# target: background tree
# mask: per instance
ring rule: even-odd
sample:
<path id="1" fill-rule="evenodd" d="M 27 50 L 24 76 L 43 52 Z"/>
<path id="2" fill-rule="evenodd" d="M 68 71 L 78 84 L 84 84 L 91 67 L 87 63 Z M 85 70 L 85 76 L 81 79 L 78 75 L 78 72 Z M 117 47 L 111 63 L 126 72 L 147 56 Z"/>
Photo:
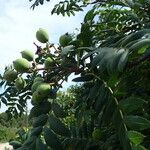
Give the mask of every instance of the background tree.
<path id="1" fill-rule="evenodd" d="M 44 48 L 35 44 L 37 48 L 36 57 L 27 52 L 27 56 L 25 55 L 13 62 L 13 67 L 6 70 L 3 76 L 1 84 L 6 86 L 5 92 L 1 94 L 1 101 L 10 106 L 7 112 L 12 115 L 15 115 L 24 111 L 26 100 L 31 98 L 31 101 L 34 106 L 30 112 L 30 116 L 33 120 L 31 133 L 27 140 L 18 150 L 23 149 L 45 149 L 49 148 L 56 149 L 85 149 L 122 150 L 133 150 L 142 149 L 140 150 L 150 149 L 150 113 L 149 108 L 150 104 L 149 97 L 149 76 L 150 38 L 149 33 L 150 19 L 149 21 L 150 11 L 150 3 L 148 0 L 122 1 L 113 0 L 95 1 L 91 3 L 88 1 L 63 1 L 54 7 L 51 13 L 55 13 L 69 16 L 75 12 L 80 10 L 90 4 L 92 8 L 87 13 L 81 26 L 80 33 L 73 37 L 68 33 L 61 36 L 59 40 L 60 45 L 56 48 L 53 43 L 50 43 L 48 33 L 43 29 L 39 29 L 36 34 L 37 39 L 42 43 L 46 43 Z M 80 76 L 72 80 L 75 82 L 83 82 L 82 87 L 75 100 L 74 108 L 75 110 L 74 121 L 70 123 L 65 122 L 67 111 L 59 104 L 60 102 L 57 98 L 58 89 L 62 86 L 63 81 L 67 81 L 71 73 Z M 37 0 L 32 6 L 32 8 L 39 4 L 43 4 L 44 1 Z M 19 75 L 18 83 L 22 85 L 17 87 L 16 79 Z M 26 73 L 26 77 L 21 76 Z"/>
<path id="2" fill-rule="evenodd" d="M 19 117 L 16 116 L 16 118 L 10 118 L 7 113 L 1 113 L 0 116 L 0 140 L 1 144 L 3 142 L 7 142 L 15 139 L 16 137 L 17 139 L 17 133 L 24 129 L 27 130 L 27 128 L 30 126 L 26 124 L 26 119 L 27 121 L 26 117 L 28 116 L 23 115 Z"/>

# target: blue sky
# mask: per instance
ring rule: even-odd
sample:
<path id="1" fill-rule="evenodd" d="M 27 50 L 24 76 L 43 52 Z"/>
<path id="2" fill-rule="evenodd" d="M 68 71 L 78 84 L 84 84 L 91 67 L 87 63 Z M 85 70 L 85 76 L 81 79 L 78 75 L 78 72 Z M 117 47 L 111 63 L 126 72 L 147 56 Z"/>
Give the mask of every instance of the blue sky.
<path id="1" fill-rule="evenodd" d="M 35 45 L 34 47 L 33 42 L 39 43 L 36 40 L 35 35 L 36 31 L 41 27 L 47 29 L 49 33 L 51 43 L 57 43 L 58 41 L 59 36 L 67 32 L 71 32 L 75 31 L 75 28 L 79 28 L 81 23 L 83 20 L 86 11 L 77 13 L 76 16 L 68 17 L 64 17 L 55 15 L 51 15 L 50 11 L 53 7 L 58 1 L 58 0 L 53 1 L 45 4 L 46 5 L 36 7 L 34 11 L 30 10 L 31 3 L 29 3 L 29 0 L 0 0 L 0 54 L 0 72 L 3 72 L 5 65 L 8 65 L 12 63 L 12 61 L 20 57 L 20 51 L 24 50 L 25 49 L 30 49 L 34 51 L 36 50 Z M 66 87 L 70 85 L 72 80 L 68 80 L 70 81 L 64 85 Z M 5 109 L 3 105 L 1 109 L 0 107 L 0 111 L 4 111 Z"/>
<path id="2" fill-rule="evenodd" d="M 53 7 L 54 6 L 54 2 L 58 2 L 56 0 L 46 4 L 42 6 L 36 7 L 37 8 L 33 11 L 30 9 L 31 3 L 28 2 L 28 0 L 3 0 L 5 1 L 0 0 L 0 46 L 1 44 L 0 51 L 0 58 L 1 62 L 0 64 L 0 68 L 3 69 L 5 65 L 10 63 L 15 59 L 19 57 L 20 57 L 20 52 L 24 49 L 31 49 L 35 50 L 35 46 L 31 43 L 36 42 L 35 35 L 36 30 L 41 27 L 47 29 L 49 33 L 50 37 L 50 42 L 54 42 L 57 43 L 59 36 L 67 31 L 72 32 L 76 27 L 80 27 L 80 23 L 82 22 L 84 16 L 83 12 L 79 13 L 74 17 L 64 17 L 55 15 L 51 16 L 50 11 Z"/>

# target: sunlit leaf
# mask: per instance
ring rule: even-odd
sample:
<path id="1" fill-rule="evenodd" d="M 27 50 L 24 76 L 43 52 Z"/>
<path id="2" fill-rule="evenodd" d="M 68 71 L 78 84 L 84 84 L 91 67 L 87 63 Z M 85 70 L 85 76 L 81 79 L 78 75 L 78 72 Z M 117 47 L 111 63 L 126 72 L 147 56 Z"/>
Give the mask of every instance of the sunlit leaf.
<path id="1" fill-rule="evenodd" d="M 138 145 L 139 143 L 140 145 L 143 141 L 145 136 L 139 132 L 135 131 L 127 131 L 127 135 L 131 142 Z"/>

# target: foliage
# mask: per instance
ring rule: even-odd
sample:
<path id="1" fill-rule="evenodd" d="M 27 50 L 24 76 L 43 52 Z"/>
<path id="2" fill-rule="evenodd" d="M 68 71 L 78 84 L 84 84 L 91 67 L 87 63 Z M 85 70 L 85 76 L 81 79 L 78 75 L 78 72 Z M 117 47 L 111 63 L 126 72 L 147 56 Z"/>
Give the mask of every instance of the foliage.
<path id="1" fill-rule="evenodd" d="M 3 142 L 7 142 L 15 138 L 16 134 L 17 128 L 12 127 L 14 128 L 10 127 L 2 126 L 0 124 L 0 142 L 2 143 Z"/>
<path id="2" fill-rule="evenodd" d="M 55 7 L 52 13 L 64 14 L 70 11 L 74 12 L 82 9 L 82 2 L 85 6 L 90 5 L 93 7 L 87 13 L 81 26 L 80 33 L 73 38 L 64 48 L 61 44 L 56 48 L 53 43 L 47 42 L 44 47 L 39 46 L 35 44 L 37 48 L 35 60 L 32 63 L 32 67 L 24 74 L 27 85 L 23 90 L 19 91 L 15 87 L 14 82 L 7 82 L 2 78 L 1 84 L 6 86 L 5 92 L 1 94 L 1 101 L 9 107 L 7 112 L 13 116 L 23 112 L 25 107 L 26 100 L 32 98 L 31 86 L 35 82 L 34 80 L 37 76 L 45 79 L 42 82 L 49 84 L 51 88 L 45 97 L 36 102 L 31 101 L 34 107 L 31 109 L 30 116 L 34 123 L 38 122 L 39 126 L 34 126 L 29 137 L 22 145 L 22 149 L 37 149 L 35 148 L 47 149 L 47 147 L 54 149 L 82 149 L 87 150 L 91 149 L 114 150 L 125 150 L 150 149 L 150 113 L 149 109 L 150 103 L 150 86 L 149 71 L 150 65 L 149 61 L 150 55 L 150 22 L 149 18 L 150 14 L 150 2 L 147 0 L 122 1 L 114 0 L 95 1 L 91 3 L 86 1 L 70 0 L 61 2 Z M 72 81 L 83 83 L 79 93 L 76 95 L 73 107 L 73 112 L 67 110 L 57 98 L 58 89 L 62 88 L 62 83 L 67 80 L 72 73 L 79 76 Z M 49 68 L 45 68 L 43 64 L 49 56 L 54 62 Z M 102 135 L 96 137 L 102 137 L 98 141 L 93 139 L 92 135 L 97 128 Z M 67 122 L 65 120 L 69 114 L 66 117 L 67 111 L 74 115 L 72 121 Z M 64 7 L 73 3 L 73 5 L 67 9 Z M 81 9 L 76 9 L 77 5 Z M 18 73 L 20 77 L 23 73 Z M 41 2 L 38 0 L 35 4 Z M 43 115 L 48 117 L 41 117 Z"/>
<path id="3" fill-rule="evenodd" d="M 17 128 L 22 127 L 26 127 L 30 125 L 28 121 L 28 116 L 23 114 L 22 116 L 16 116 L 16 118 L 12 117 L 14 118 L 10 118 L 9 114 L 5 113 L 1 113 L 0 116 L 0 125 L 7 127 L 12 127 Z"/>
<path id="4" fill-rule="evenodd" d="M 27 122 L 27 117 L 24 115 L 20 116 L 22 117 L 12 118 L 10 119 L 8 115 L 5 113 L 1 113 L 0 116 L 0 142 L 7 142 L 12 140 L 16 138 L 17 138 L 17 137 L 16 133 L 20 131 L 18 130 L 22 128 L 27 128 L 28 125 L 29 127 L 29 124 Z"/>
<path id="5" fill-rule="evenodd" d="M 57 4 L 54 7 L 51 12 L 51 14 L 52 14 L 56 13 L 57 15 L 62 14 L 64 17 L 65 15 L 69 16 L 73 15 L 74 17 L 75 13 L 76 12 L 83 11 L 83 8 L 87 6 L 89 3 L 85 1 L 87 0 L 81 1 L 83 0 L 64 0 L 66 1 L 61 1 Z M 40 5 L 38 4 L 42 5 L 44 4 L 45 0 L 35 0 L 31 7 L 34 10 L 36 6 Z M 30 2 L 34 0 L 29 0 Z M 50 1 L 51 0 L 47 0 L 45 1 Z"/>

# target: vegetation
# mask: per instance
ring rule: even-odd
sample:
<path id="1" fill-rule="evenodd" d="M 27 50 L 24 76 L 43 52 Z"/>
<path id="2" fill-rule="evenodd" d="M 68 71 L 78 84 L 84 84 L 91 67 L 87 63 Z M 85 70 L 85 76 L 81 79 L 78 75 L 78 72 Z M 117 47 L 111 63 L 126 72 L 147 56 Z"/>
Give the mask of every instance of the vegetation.
<path id="1" fill-rule="evenodd" d="M 0 140 L 1 144 L 3 142 L 7 142 L 13 140 L 18 137 L 17 134 L 21 130 L 24 128 L 25 129 L 27 129 L 29 125 L 27 120 L 27 116 L 23 115 L 20 117 L 16 118 L 12 118 L 10 119 L 8 115 L 6 114 L 8 113 L 1 113 L 0 116 Z"/>
<path id="2" fill-rule="evenodd" d="M 32 121 L 32 128 L 26 141 L 21 144 L 18 150 L 37 149 L 46 150 L 50 148 L 56 150 L 65 150 L 69 149 L 74 150 L 100 150 L 146 150 L 150 149 L 150 113 L 149 109 L 150 105 L 150 77 L 150 64 L 149 60 L 150 56 L 150 4 L 149 0 L 126 0 L 122 1 L 116 0 L 96 0 L 92 2 L 88 0 L 67 0 L 55 5 L 52 14 L 55 13 L 69 16 L 74 14 L 78 11 L 82 11 L 84 7 L 90 5 L 91 9 L 87 13 L 81 26 L 80 33 L 71 37 L 69 33 L 62 35 L 58 46 L 54 46 L 54 43 L 49 42 L 48 33 L 43 29 L 39 29 L 36 34 L 37 39 L 46 46 L 42 46 L 35 44 L 37 48 L 33 61 L 29 61 L 25 58 L 20 58 L 14 61 L 13 65 L 6 68 L 6 72 L 9 69 L 18 72 L 17 76 L 22 77 L 27 85 L 21 90 L 15 86 L 14 75 L 8 77 L 2 76 L 0 85 L 6 87 L 4 93 L 1 94 L 1 101 L 8 106 L 7 113 L 12 116 L 22 114 L 25 110 L 27 100 L 30 99 L 33 105 L 29 116 Z M 62 83 L 67 80 L 72 73 L 79 76 L 73 79 L 74 82 L 81 82 L 82 86 L 78 89 L 72 89 L 76 93 L 73 99 L 71 107 L 63 107 L 65 103 L 60 101 L 57 97 L 59 94 L 58 90 L 62 87 Z M 35 0 L 32 6 L 33 10 L 36 6 L 45 2 L 44 0 Z M 43 63 L 50 58 L 49 65 Z M 63 39 L 69 35 L 69 40 Z M 38 82 L 35 89 L 33 85 Z M 39 82 L 37 78 L 43 80 Z"/>

